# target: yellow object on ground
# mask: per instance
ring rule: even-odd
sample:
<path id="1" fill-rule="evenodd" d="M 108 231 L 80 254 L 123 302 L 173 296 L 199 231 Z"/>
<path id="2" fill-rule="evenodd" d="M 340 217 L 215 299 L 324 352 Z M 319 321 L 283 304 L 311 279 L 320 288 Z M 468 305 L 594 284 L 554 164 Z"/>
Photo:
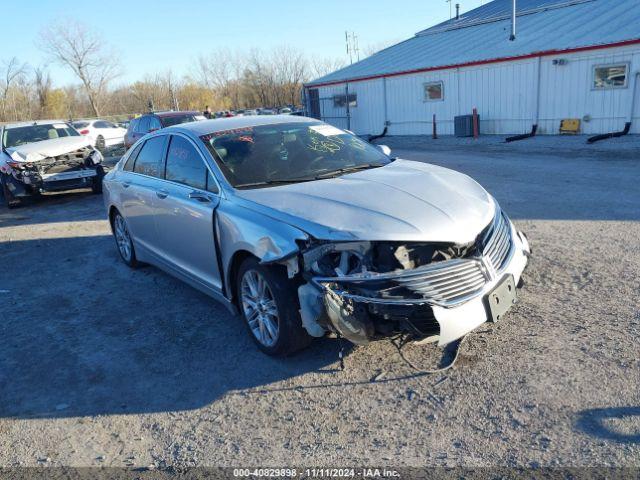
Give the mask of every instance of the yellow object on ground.
<path id="1" fill-rule="evenodd" d="M 560 134 L 578 134 L 580 129 L 580 119 L 562 119 L 560 126 Z"/>

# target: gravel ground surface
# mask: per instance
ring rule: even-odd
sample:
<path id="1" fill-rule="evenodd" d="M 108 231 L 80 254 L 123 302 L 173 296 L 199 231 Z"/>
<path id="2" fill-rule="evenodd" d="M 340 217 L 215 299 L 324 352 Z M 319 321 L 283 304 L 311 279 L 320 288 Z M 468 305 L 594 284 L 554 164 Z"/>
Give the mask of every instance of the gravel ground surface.
<path id="1" fill-rule="evenodd" d="M 603 146 L 598 154 L 578 143 L 569 150 L 522 143 L 510 149 L 501 144 L 391 138 L 378 141 L 391 145 L 399 156 L 441 164 L 470 174 L 492 192 L 522 230 L 528 233 L 534 251 L 520 303 L 500 323 L 480 328 L 463 342 L 457 367 L 443 374 L 422 376 L 408 368 L 387 341 L 349 350 L 345 371 L 338 371 L 336 339 L 323 339 L 291 359 L 268 359 L 255 349 L 241 322 L 212 300 L 152 267 L 131 271 L 119 261 L 104 215 L 101 198 L 86 192 L 48 196 L 38 204 L 0 213 L 0 466 L 36 465 L 107 466 L 281 466 L 302 465 L 329 466 L 379 465 L 402 466 L 640 466 L 640 187 L 639 148 Z M 406 354 L 414 362 L 431 368 L 451 356 L 434 346 L 411 347 Z"/>

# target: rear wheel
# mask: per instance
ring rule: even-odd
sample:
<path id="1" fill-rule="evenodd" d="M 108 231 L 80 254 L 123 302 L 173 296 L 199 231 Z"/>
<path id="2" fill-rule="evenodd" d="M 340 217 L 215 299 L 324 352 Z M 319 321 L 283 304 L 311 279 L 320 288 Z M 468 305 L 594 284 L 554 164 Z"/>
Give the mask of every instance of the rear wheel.
<path id="1" fill-rule="evenodd" d="M 239 309 L 252 337 L 260 349 L 267 354 L 275 356 L 285 356 L 309 345 L 312 339 L 303 327 L 298 310 L 298 302 L 295 285 L 287 276 L 285 272 L 273 267 L 268 267 L 261 265 L 256 258 L 249 258 L 243 262 L 239 269 L 236 283 Z"/>
<path id="2" fill-rule="evenodd" d="M 101 135 L 99 135 L 96 140 L 96 148 L 102 152 L 103 151 L 104 151 L 106 146 L 104 137 Z"/>
<path id="3" fill-rule="evenodd" d="M 126 221 L 120 212 L 116 211 L 113 215 L 112 223 L 114 236 L 119 253 L 122 259 L 129 267 L 136 268 L 138 264 L 133 243 L 130 235 Z"/>

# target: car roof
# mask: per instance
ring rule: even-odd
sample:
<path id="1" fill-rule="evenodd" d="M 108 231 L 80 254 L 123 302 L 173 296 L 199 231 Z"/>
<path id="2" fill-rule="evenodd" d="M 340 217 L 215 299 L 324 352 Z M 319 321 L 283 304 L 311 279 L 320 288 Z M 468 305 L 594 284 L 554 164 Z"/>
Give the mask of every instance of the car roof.
<path id="1" fill-rule="evenodd" d="M 269 116 L 256 116 L 234 117 L 214 119 L 187 123 L 174 126 L 163 129 L 162 131 L 171 131 L 182 130 L 187 131 L 197 136 L 205 135 L 215 132 L 233 129 L 285 123 L 305 123 L 318 122 L 317 119 L 299 116 L 283 115 L 271 115 Z"/>
<path id="2" fill-rule="evenodd" d="M 2 128 L 9 129 L 22 127 L 27 126 L 40 125 L 44 125 L 56 123 L 62 123 L 67 124 L 70 122 L 66 120 L 56 119 L 52 119 L 48 120 L 39 120 L 19 122 L 12 123 L 8 123 L 2 126 Z"/>
<path id="3" fill-rule="evenodd" d="M 153 112 L 145 115 L 154 115 L 161 118 L 176 116 L 187 115 L 198 115 L 202 112 L 196 111 L 165 111 L 161 112 Z"/>

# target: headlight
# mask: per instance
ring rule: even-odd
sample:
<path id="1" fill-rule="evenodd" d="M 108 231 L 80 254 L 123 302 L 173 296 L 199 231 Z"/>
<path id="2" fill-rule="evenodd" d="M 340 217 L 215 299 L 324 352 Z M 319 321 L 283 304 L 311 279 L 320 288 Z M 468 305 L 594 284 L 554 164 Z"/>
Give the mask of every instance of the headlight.
<path id="1" fill-rule="evenodd" d="M 94 150 L 90 155 L 89 157 L 93 165 L 96 165 L 101 164 L 104 158 L 101 153 L 97 150 Z"/>

